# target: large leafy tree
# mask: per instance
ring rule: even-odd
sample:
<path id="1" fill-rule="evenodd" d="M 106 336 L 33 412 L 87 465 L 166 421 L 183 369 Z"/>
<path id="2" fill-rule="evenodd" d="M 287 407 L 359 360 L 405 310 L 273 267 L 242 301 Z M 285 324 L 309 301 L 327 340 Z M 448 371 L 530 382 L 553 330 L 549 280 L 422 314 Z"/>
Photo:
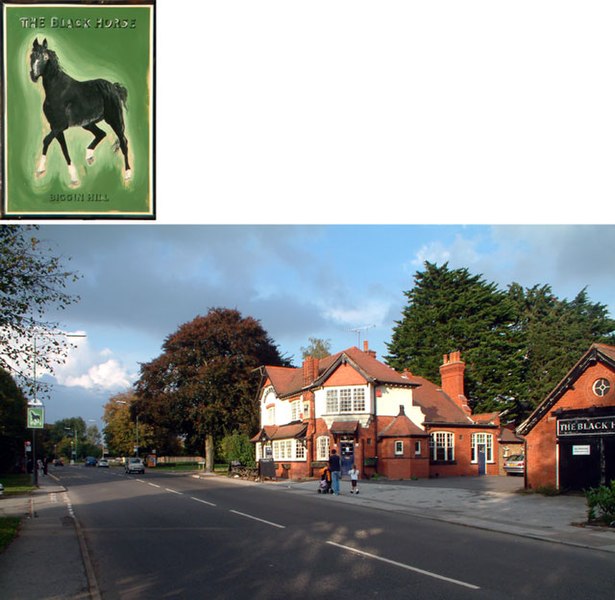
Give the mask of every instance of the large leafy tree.
<path id="1" fill-rule="evenodd" d="M 26 427 L 26 398 L 9 373 L 0 367 L 0 472 L 5 473 L 12 471 L 20 462 L 24 454 L 24 443 L 29 437 Z"/>
<path id="2" fill-rule="evenodd" d="M 516 362 L 521 346 L 515 323 L 514 305 L 505 292 L 498 290 L 495 284 L 486 282 L 479 276 L 471 275 L 467 269 L 449 269 L 447 263 L 441 266 L 426 262 L 424 271 L 415 273 L 415 286 L 405 293 L 409 303 L 404 307 L 402 320 L 398 321 L 388 346 L 389 354 L 386 358 L 388 364 L 398 370 L 405 369 L 434 381 L 438 380 L 442 355 L 454 350 L 462 350 L 466 365 L 466 395 L 477 410 L 492 410 L 491 400 L 499 394 L 516 394 Z"/>
<path id="3" fill-rule="evenodd" d="M 206 469 L 213 469 L 215 439 L 235 430 L 247 434 L 253 433 L 258 425 L 258 409 L 256 394 L 259 382 L 258 367 L 265 365 L 285 365 L 289 362 L 281 357 L 276 346 L 256 319 L 242 316 L 236 309 L 212 308 L 208 313 L 180 326 L 178 330 L 166 338 L 161 356 L 142 366 L 140 377 L 136 385 L 137 400 L 135 407 L 144 418 L 184 437 L 189 442 L 198 440 L 200 446 L 205 443 Z"/>
<path id="4" fill-rule="evenodd" d="M 325 339 L 310 337 L 308 340 L 309 344 L 305 347 L 301 347 L 302 358 L 304 359 L 310 357 L 321 359 L 331 355 L 331 343 L 329 339 Z"/>
<path id="5" fill-rule="evenodd" d="M 58 335 L 59 323 L 47 317 L 50 309 L 62 310 L 79 299 L 67 292 L 68 285 L 79 277 L 75 273 L 65 269 L 62 258 L 54 255 L 49 247 L 37 237 L 38 228 L 33 226 L 1 225 L 0 230 L 0 367 L 7 370 L 17 377 L 23 387 L 33 392 L 36 379 L 33 375 L 37 368 L 53 372 L 54 363 L 62 363 L 71 344 L 64 336 Z"/>
<path id="6" fill-rule="evenodd" d="M 136 397 L 133 391 L 116 394 L 104 406 L 103 422 L 105 422 L 104 437 L 109 454 L 116 456 L 131 456 L 138 441 L 139 450 L 155 450 L 165 453 L 168 449 L 168 445 L 164 443 L 159 443 L 155 435 L 153 426 L 143 422 L 135 410 Z"/>
<path id="7" fill-rule="evenodd" d="M 518 422 L 542 400 L 593 342 L 615 343 L 615 324 L 604 305 L 589 301 L 585 288 L 571 301 L 558 299 L 547 284 L 526 289 L 514 282 L 504 291 L 463 269 L 449 269 L 448 264 L 439 267 L 427 262 L 424 271 L 416 273 L 414 287 L 405 293 L 408 302 L 394 330 L 387 360 L 397 370 L 407 368 L 414 373 L 435 381 L 439 380 L 438 370 L 442 354 L 461 349 L 466 363 L 466 393 L 475 412 L 507 410 L 507 418 Z"/>
<path id="8" fill-rule="evenodd" d="M 524 400 L 527 410 L 535 407 L 554 387 L 591 344 L 597 342 L 615 344 L 615 321 L 608 316 L 608 310 L 604 304 L 590 302 L 586 289 L 581 290 L 572 301 L 557 298 L 549 285 L 538 285 L 525 289 L 515 283 L 509 286 L 509 295 L 515 304 L 520 329 L 523 334 L 522 371 L 523 377 L 519 394 Z"/>

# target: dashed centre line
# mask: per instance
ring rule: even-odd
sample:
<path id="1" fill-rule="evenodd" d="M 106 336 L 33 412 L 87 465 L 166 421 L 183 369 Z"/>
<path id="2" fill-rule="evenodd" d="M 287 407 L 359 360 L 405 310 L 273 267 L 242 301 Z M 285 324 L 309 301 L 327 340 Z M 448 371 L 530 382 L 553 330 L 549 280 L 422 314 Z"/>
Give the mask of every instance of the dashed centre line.
<path id="1" fill-rule="evenodd" d="M 480 587 L 466 582 L 450 578 L 403 563 L 395 561 L 348 546 L 343 545 L 332 541 L 327 541 L 326 543 L 351 552 L 373 559 L 424 575 L 451 583 L 461 586 L 476 590 L 480 589 Z"/>
<path id="2" fill-rule="evenodd" d="M 231 509 L 230 512 L 247 518 L 267 524 L 274 527 L 283 529 L 285 526 L 262 519 L 246 513 L 241 512 Z"/>
<path id="3" fill-rule="evenodd" d="M 213 507 L 216 507 L 216 504 L 210 502 L 194 497 L 189 497 L 193 500 Z"/>

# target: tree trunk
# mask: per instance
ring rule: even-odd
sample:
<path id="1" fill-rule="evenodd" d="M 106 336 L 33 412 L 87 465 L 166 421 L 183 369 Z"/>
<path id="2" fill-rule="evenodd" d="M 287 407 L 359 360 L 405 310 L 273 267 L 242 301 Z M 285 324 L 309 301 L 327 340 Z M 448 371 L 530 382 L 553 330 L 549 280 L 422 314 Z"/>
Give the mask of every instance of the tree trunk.
<path id="1" fill-rule="evenodd" d="M 214 470 L 214 453 L 215 455 L 214 446 L 214 437 L 210 434 L 206 434 L 205 441 L 205 472 L 212 473 Z"/>

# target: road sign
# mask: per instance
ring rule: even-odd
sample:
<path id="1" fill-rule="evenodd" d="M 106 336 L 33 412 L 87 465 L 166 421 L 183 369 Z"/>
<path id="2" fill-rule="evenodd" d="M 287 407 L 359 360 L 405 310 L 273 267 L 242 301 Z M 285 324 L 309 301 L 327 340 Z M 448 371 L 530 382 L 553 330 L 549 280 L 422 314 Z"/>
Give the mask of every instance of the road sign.
<path id="1" fill-rule="evenodd" d="M 28 406 L 27 411 L 27 428 L 40 429 L 44 428 L 44 407 L 34 407 Z"/>

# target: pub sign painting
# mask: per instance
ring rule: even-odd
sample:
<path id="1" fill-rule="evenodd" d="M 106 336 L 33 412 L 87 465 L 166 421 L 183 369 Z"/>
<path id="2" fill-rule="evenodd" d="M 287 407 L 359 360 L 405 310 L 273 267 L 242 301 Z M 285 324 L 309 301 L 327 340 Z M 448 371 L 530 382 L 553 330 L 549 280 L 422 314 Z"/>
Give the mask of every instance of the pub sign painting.
<path id="1" fill-rule="evenodd" d="M 3 117 L 2 140 L 3 218 L 61 218 L 154 218 L 154 1 L 126 3 L 21 3 L 0 1 L 2 5 L 3 56 L 2 61 Z"/>

